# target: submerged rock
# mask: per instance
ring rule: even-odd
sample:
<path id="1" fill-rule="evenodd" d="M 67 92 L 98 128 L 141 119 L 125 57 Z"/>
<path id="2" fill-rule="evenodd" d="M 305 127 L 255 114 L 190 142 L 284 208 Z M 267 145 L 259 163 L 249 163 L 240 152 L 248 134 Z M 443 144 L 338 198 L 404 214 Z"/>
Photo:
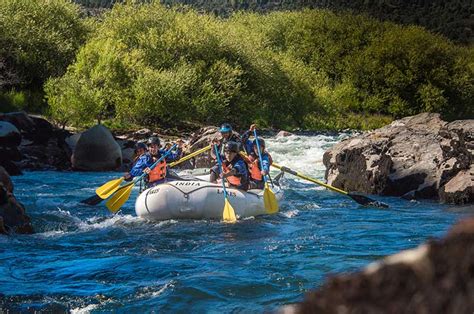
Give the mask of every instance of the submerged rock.
<path id="1" fill-rule="evenodd" d="M 415 249 L 402 252 L 388 257 L 370 265 L 362 272 L 330 278 L 320 289 L 307 294 L 304 301 L 299 305 L 290 307 L 287 312 L 300 313 L 474 313 L 474 219 L 469 219 L 455 225 L 444 239 L 431 241 Z"/>
<path id="2" fill-rule="evenodd" d="M 13 184 L 8 174 L 4 168 L 0 166 L 0 234 L 5 234 L 13 232 L 18 233 L 30 234 L 34 232 L 30 218 L 26 215 L 26 211 L 23 205 L 19 202 L 17 200 L 13 194 Z"/>
<path id="3" fill-rule="evenodd" d="M 474 177 L 469 169 L 474 162 L 474 120 L 462 120 L 448 123 L 440 119 L 439 114 L 425 113 L 401 119 L 393 122 L 388 126 L 343 141 L 337 144 L 324 154 L 323 161 L 326 167 L 326 178 L 329 184 L 350 191 L 356 191 L 365 193 L 398 196 L 403 196 L 407 198 L 418 198 L 439 199 L 445 202 L 460 204 L 472 202 L 473 197 L 472 182 Z M 465 171 L 457 179 L 445 189 L 445 185 L 461 171 Z"/>
<path id="4" fill-rule="evenodd" d="M 74 169 L 88 171 L 105 171 L 119 169 L 122 163 L 122 153 L 120 145 L 116 141 L 109 130 L 104 125 L 97 125 L 82 133 L 76 144 L 74 152 L 72 156 L 72 165 Z"/>

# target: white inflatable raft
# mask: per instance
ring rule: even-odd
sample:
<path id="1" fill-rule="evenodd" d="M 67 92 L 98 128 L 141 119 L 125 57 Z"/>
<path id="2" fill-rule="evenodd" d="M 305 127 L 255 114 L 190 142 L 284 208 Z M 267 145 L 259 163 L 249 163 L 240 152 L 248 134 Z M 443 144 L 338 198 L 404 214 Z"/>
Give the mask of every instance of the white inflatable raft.
<path id="1" fill-rule="evenodd" d="M 174 181 L 166 183 L 147 189 L 140 194 L 136 201 L 135 208 L 137 216 L 151 220 L 188 219 L 222 219 L 224 203 L 223 189 L 221 184 L 214 184 L 209 182 L 195 180 L 197 181 Z M 229 200 L 238 217 L 247 217 L 267 214 L 264 206 L 262 190 L 250 190 L 246 192 L 231 188 L 227 188 Z M 281 199 L 282 193 L 281 189 L 276 186 L 273 190 L 278 200 Z"/>

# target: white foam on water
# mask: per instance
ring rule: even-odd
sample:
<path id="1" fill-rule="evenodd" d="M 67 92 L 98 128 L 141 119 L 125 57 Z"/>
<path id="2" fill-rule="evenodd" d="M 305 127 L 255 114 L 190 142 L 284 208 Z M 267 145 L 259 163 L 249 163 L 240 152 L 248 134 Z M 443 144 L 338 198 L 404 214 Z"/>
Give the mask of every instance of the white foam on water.
<path id="1" fill-rule="evenodd" d="M 294 135 L 286 137 L 274 137 L 265 139 L 267 143 L 267 148 L 271 154 L 274 161 L 280 165 L 288 167 L 296 171 L 323 180 L 325 169 L 323 162 L 323 155 L 326 150 L 340 141 L 340 140 L 346 136 L 343 134 L 338 137 L 324 135 L 308 136 L 304 136 Z M 301 180 L 293 176 L 291 178 L 299 181 Z"/>
<path id="2" fill-rule="evenodd" d="M 71 309 L 71 314 L 85 314 L 89 313 L 97 308 L 99 306 L 96 304 L 91 304 L 89 305 L 85 306 L 87 307 Z"/>
<path id="3" fill-rule="evenodd" d="M 138 222 L 143 222 L 143 219 L 135 216 L 129 215 L 115 215 L 109 218 L 105 218 L 101 216 L 94 216 L 89 218 L 85 221 L 81 221 L 78 226 L 80 230 L 85 231 L 100 229 L 104 229 L 109 228 L 115 225 L 124 225 L 133 223 Z"/>
<path id="4" fill-rule="evenodd" d="M 66 232 L 61 230 L 50 230 L 52 231 L 48 231 L 41 233 L 37 234 L 39 237 L 44 238 L 50 238 L 59 237 L 65 234 L 66 234 Z"/>
<path id="5" fill-rule="evenodd" d="M 298 215 L 299 214 L 299 210 L 295 209 L 294 210 L 290 210 L 282 212 L 281 211 L 281 215 L 285 216 L 287 218 L 292 218 Z"/>
<path id="6" fill-rule="evenodd" d="M 137 298 L 141 299 L 146 298 L 151 298 L 156 297 L 160 295 L 169 289 L 173 289 L 175 285 L 175 281 L 174 280 L 170 280 L 164 284 L 157 283 L 157 284 L 150 286 L 145 287 L 140 290 L 142 291 L 138 293 Z"/>

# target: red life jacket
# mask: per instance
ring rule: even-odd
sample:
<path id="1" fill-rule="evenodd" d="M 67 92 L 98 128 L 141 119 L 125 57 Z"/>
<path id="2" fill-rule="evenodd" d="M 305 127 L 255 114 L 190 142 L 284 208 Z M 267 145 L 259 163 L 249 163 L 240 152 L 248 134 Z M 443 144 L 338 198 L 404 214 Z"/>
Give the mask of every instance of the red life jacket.
<path id="1" fill-rule="evenodd" d="M 166 175 L 166 169 L 167 167 L 166 160 L 164 159 L 154 167 L 150 172 L 148 176 L 148 182 L 150 183 L 164 179 Z"/>
<path id="2" fill-rule="evenodd" d="M 259 160 L 258 156 L 252 154 L 248 156 L 248 160 L 249 162 L 247 163 L 249 168 L 250 176 L 253 181 L 260 181 L 263 179 L 259 165 Z M 268 152 L 264 152 L 268 155 L 270 166 L 273 162 L 271 155 Z"/>
<path id="3" fill-rule="evenodd" d="M 236 186 L 240 186 L 241 184 L 241 178 L 240 178 L 236 176 L 230 176 L 225 178 L 230 184 Z M 222 165 L 224 175 L 225 174 L 226 174 L 232 169 L 224 163 Z"/>

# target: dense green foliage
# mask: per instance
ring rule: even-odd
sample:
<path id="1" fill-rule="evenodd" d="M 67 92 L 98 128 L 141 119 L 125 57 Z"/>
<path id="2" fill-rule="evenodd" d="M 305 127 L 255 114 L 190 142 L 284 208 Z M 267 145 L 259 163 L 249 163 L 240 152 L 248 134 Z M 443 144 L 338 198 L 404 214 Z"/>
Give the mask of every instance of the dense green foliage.
<path id="1" fill-rule="evenodd" d="M 6 110 L 10 108 L 19 109 L 32 109 L 28 104 L 42 99 L 41 92 L 45 81 L 50 77 L 63 75 L 68 65 L 73 62 L 77 51 L 85 41 L 88 28 L 85 21 L 80 18 L 78 6 L 62 0 L 0 0 L 0 97 Z"/>
<path id="2" fill-rule="evenodd" d="M 64 0 L 0 0 L 0 104 L 2 110 L 36 110 L 32 104 L 43 103 L 42 86 L 47 96 L 47 111 L 58 123 L 82 126 L 103 121 L 112 125 L 147 125 L 176 126 L 185 122 L 217 124 L 227 120 L 241 127 L 257 121 L 261 126 L 316 129 L 373 128 L 388 123 L 391 119 L 426 111 L 439 112 L 449 119 L 474 118 L 474 49 L 455 45 L 443 37 L 414 26 L 404 27 L 363 16 L 320 10 L 305 10 L 297 12 L 276 12 L 266 15 L 238 12 L 225 20 L 182 7 L 166 8 L 158 3 L 116 5 L 95 20 L 81 18 L 78 7 Z"/>
<path id="3" fill-rule="evenodd" d="M 52 79 L 45 85 L 53 117 L 64 123 L 82 124 L 115 118 L 125 123 L 175 125 L 185 121 L 201 123 L 219 123 L 226 120 L 242 126 L 256 121 L 262 125 L 280 127 L 328 128 L 332 129 L 349 127 L 366 128 L 379 126 L 390 121 L 390 117 L 400 117 L 425 111 L 440 112 L 448 119 L 472 117 L 474 105 L 474 70 L 473 49 L 456 46 L 444 38 L 430 33 L 418 27 L 403 27 L 389 23 L 382 23 L 367 17 L 347 14 L 337 14 L 322 10 L 306 10 L 298 12 L 277 12 L 265 15 L 250 13 L 238 13 L 227 19 L 220 19 L 184 8 L 167 9 L 158 3 L 143 5 L 117 5 L 103 16 L 103 20 L 63 77 Z"/>
<path id="4" fill-rule="evenodd" d="M 166 5 L 175 5 L 184 4 L 189 5 L 201 12 L 206 12 L 226 18 L 234 12 L 242 10 L 264 13 L 280 10 L 327 9 L 337 12 L 349 11 L 355 14 L 367 14 L 380 20 L 393 22 L 404 25 L 418 25 L 445 36 L 457 42 L 464 43 L 474 43 L 473 21 L 474 7 L 471 0 L 414 0 L 410 1 L 394 0 L 313 0 L 293 0 L 289 1 L 273 0 L 238 0 L 226 1 L 204 0 L 161 0 L 160 2 Z M 130 0 L 73 0 L 82 5 L 94 15 L 101 8 L 112 8 L 113 4 L 126 2 Z M 137 2 L 150 2 L 150 0 L 133 0 Z"/>

